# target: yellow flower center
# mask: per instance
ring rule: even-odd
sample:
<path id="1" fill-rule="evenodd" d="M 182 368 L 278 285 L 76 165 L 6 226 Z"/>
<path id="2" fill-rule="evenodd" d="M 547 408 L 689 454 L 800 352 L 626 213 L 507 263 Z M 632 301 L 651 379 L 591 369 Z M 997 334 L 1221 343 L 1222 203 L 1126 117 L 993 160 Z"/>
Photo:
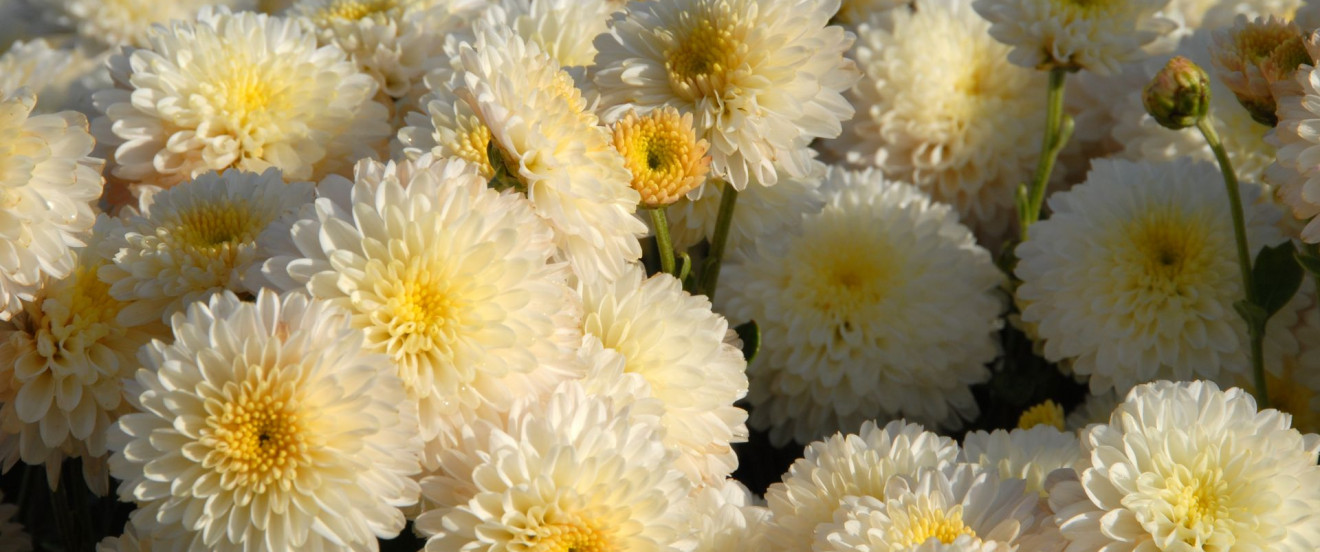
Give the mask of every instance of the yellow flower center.
<path id="1" fill-rule="evenodd" d="M 478 124 L 472 131 L 456 135 L 456 141 L 452 146 L 456 151 L 457 156 L 476 166 L 482 178 L 489 180 L 495 173 L 488 156 L 488 146 L 491 140 L 491 134 L 488 127 L 483 124 Z"/>
<path id="2" fill-rule="evenodd" d="M 311 19 L 319 25 L 324 25 L 334 19 L 354 21 L 393 10 L 401 5 L 398 0 L 332 0 L 313 14 Z"/>
<path id="3" fill-rule="evenodd" d="M 222 129 L 241 134 L 247 134 L 258 128 L 271 127 L 272 119 L 282 116 L 281 112 L 287 111 L 290 103 L 287 86 L 278 86 L 282 80 L 278 76 L 269 74 L 263 65 L 246 59 L 235 59 L 224 69 L 214 83 L 201 85 L 214 99 L 214 104 L 219 116 L 224 117 L 230 128 Z"/>
<path id="4" fill-rule="evenodd" d="M 1216 469 L 1203 469 L 1194 474 L 1188 467 L 1179 465 L 1174 467 L 1173 473 L 1166 480 L 1164 498 L 1172 508 L 1170 520 L 1178 526 L 1199 536 L 1204 536 L 1213 533 L 1215 524 L 1225 513 L 1225 496 L 1228 491 L 1228 483 L 1221 478 L 1222 473 Z M 1180 538 L 1184 540 L 1197 538 L 1184 533 Z"/>
<path id="5" fill-rule="evenodd" d="M 924 543 L 933 538 L 944 544 L 950 544 L 963 535 L 975 536 L 975 532 L 962 521 L 962 505 L 957 505 L 947 510 L 932 507 L 928 504 L 913 504 L 908 507 L 905 513 L 906 522 L 895 528 L 899 533 L 893 541 L 909 547 Z"/>
<path id="6" fill-rule="evenodd" d="M 726 2 L 718 7 L 719 12 L 692 15 L 684 20 L 685 28 L 680 30 L 675 44 L 667 50 L 665 64 L 671 86 L 680 97 L 691 101 L 703 97 L 721 97 L 732 84 L 730 74 L 741 66 L 748 52 L 747 46 L 741 38 L 742 29 L 737 28 L 727 22 L 737 21 L 738 15 L 733 13 Z"/>
<path id="7" fill-rule="evenodd" d="M 202 442 L 212 444 L 212 451 L 203 462 L 203 466 L 214 466 L 222 475 L 222 485 L 227 489 L 241 487 L 256 493 L 264 493 L 272 484 L 286 489 L 296 477 L 298 469 L 310 461 L 308 457 L 310 446 L 306 424 L 298 407 L 298 398 L 293 394 L 294 384 L 278 382 L 279 369 L 267 371 L 264 378 L 257 369 L 253 377 L 241 383 L 231 382 L 226 384 L 221 392 L 223 400 L 208 400 L 207 408 L 209 415 L 207 422 L 212 434 Z"/>
<path id="8" fill-rule="evenodd" d="M 536 534 L 527 550 L 531 552 L 617 552 L 618 548 L 612 545 L 603 532 L 589 524 L 581 523 L 548 524 L 536 529 Z"/>
<path id="9" fill-rule="evenodd" d="M 164 226 L 173 228 L 173 233 L 182 245 L 192 249 L 212 253 L 235 249 L 238 245 L 255 242 L 257 236 L 270 221 L 255 215 L 254 209 L 246 201 L 238 200 L 227 201 L 221 200 L 202 204 L 179 212 L 177 221 Z"/>
<path id="10" fill-rule="evenodd" d="M 1132 260 L 1140 269 L 1131 283 L 1137 288 L 1167 296 L 1186 294 L 1190 285 L 1200 281 L 1208 263 L 1210 254 L 1205 231 L 1178 213 L 1153 212 L 1135 222 L 1128 235 L 1136 253 L 1136 258 Z"/>
<path id="11" fill-rule="evenodd" d="M 1060 430 L 1065 428 L 1065 418 L 1063 408 L 1051 400 L 1047 400 L 1030 408 L 1020 416 L 1018 423 L 1019 429 L 1029 429 L 1038 425 L 1048 425 Z"/>
<path id="12" fill-rule="evenodd" d="M 833 314 L 847 320 L 854 311 L 884 301 L 896 276 L 898 263 L 893 259 L 887 244 L 870 243 L 865 247 L 813 247 L 802 253 L 803 285 L 792 286 L 809 294 L 810 303 L 820 311 Z M 846 243 L 846 236 L 835 236 L 842 241 L 820 240 L 815 243 Z"/>
<path id="13" fill-rule="evenodd" d="M 400 368 L 400 376 L 410 388 L 427 397 L 437 377 L 452 383 L 471 381 L 471 372 L 453 372 L 461 367 L 454 366 L 454 351 L 462 322 L 462 306 L 452 293 L 450 277 L 434 272 L 427 259 L 415 258 L 404 261 L 394 261 L 389 266 L 369 265 L 367 271 L 383 306 L 358 315 L 359 325 L 367 331 L 369 339 L 394 359 Z"/>
<path id="14" fill-rule="evenodd" d="M 705 156 L 708 146 L 706 141 L 697 141 L 690 114 L 681 117 L 673 107 L 652 111 L 647 117 L 639 117 L 631 113 L 614 125 L 614 146 L 621 153 L 632 176 L 632 186 L 642 197 L 642 206 L 657 207 L 674 203 L 682 196 L 703 183 L 709 167 L 709 158 Z"/>

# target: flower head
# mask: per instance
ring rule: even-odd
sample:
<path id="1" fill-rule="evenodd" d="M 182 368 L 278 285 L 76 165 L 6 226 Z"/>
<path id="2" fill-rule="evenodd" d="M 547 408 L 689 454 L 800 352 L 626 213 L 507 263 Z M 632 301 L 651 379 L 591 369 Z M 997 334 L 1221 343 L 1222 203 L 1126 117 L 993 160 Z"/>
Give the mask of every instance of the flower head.
<path id="1" fill-rule="evenodd" d="M 376 549 L 378 537 L 391 538 L 405 527 L 401 508 L 416 502 L 420 487 L 409 477 L 420 470 L 417 415 L 385 356 L 367 351 L 361 332 L 352 327 L 348 313 L 300 293 L 280 295 L 264 290 L 249 304 L 228 292 L 194 304 L 173 319 L 174 343 L 154 341 L 138 355 L 143 365 L 126 394 L 136 411 L 121 418 L 112 439 L 111 473 L 120 480 L 119 499 L 139 504 L 132 521 L 147 533 L 185 540 L 193 550 L 312 549 L 333 546 L 354 550 Z"/>
<path id="2" fill-rule="evenodd" d="M 173 20 L 185 20 L 193 18 L 206 5 L 220 5 L 238 9 L 249 9 L 254 2 L 250 0 L 178 0 L 167 2 L 152 0 L 42 0 L 36 3 L 45 5 L 46 9 L 52 12 L 61 23 L 72 26 L 81 39 L 114 47 L 125 45 L 139 47 L 147 45 L 149 34 L 154 24 L 166 24 Z"/>
<path id="3" fill-rule="evenodd" d="M 632 175 L 631 186 L 641 194 L 641 206 L 655 208 L 671 204 L 704 183 L 711 159 L 706 155 L 709 144 L 704 140 L 698 140 L 693 131 L 691 114 L 680 115 L 670 106 L 640 117 L 633 111 L 613 124 L 613 145 L 623 156 L 627 167 Z"/>
<path id="4" fill-rule="evenodd" d="M 1041 69 L 1084 69 L 1103 74 L 1116 73 L 1121 64 L 1139 59 L 1145 55 L 1141 48 L 1174 29 L 1174 23 L 1156 15 L 1170 0 L 975 0 L 972 4 L 975 10 L 991 22 L 990 35 L 1011 47 L 1010 60 L 1020 66 Z"/>
<path id="5" fill-rule="evenodd" d="M 1273 127 L 1277 122 L 1277 95 L 1284 90 L 1277 91 L 1273 89 L 1280 86 L 1291 88 L 1295 85 L 1292 78 L 1299 65 L 1314 63 L 1305 46 L 1302 31 L 1295 23 L 1271 16 L 1249 20 L 1241 16 L 1232 28 L 1214 31 L 1214 46 L 1211 51 L 1218 75 L 1257 122 Z"/>

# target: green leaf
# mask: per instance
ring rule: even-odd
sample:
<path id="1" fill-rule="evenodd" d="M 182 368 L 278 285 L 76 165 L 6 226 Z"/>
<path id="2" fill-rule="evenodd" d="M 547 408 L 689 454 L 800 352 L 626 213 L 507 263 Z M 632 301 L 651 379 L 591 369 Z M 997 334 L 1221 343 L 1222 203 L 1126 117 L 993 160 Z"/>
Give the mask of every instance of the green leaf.
<path id="1" fill-rule="evenodd" d="M 1320 257 L 1308 252 L 1298 251 L 1296 254 L 1296 259 L 1303 269 L 1315 276 L 1320 277 Z"/>
<path id="2" fill-rule="evenodd" d="M 1273 247 L 1263 247 L 1258 254 L 1252 271 L 1255 289 L 1256 303 L 1265 313 L 1266 320 L 1284 307 L 1300 288 L 1304 274 L 1302 267 L 1298 262 L 1294 245 L 1290 240 Z"/>
<path id="3" fill-rule="evenodd" d="M 742 351 L 747 363 L 751 363 L 758 353 L 761 345 L 759 327 L 755 321 L 749 321 L 734 328 L 743 345 Z"/>

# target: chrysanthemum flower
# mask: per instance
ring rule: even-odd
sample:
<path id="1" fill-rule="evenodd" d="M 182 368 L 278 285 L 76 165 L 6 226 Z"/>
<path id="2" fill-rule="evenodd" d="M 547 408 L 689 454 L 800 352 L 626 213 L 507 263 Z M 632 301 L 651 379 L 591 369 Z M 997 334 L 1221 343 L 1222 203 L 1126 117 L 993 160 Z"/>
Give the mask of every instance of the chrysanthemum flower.
<path id="1" fill-rule="evenodd" d="M 710 302 L 703 296 L 693 296 L 682 290 L 679 280 L 663 273 L 647 278 L 640 267 L 634 267 L 612 282 L 599 277 L 585 279 L 580 288 L 584 306 L 583 331 L 588 338 L 599 340 L 604 349 L 599 354 L 623 356 L 625 372 L 640 374 L 650 386 L 650 394 L 665 405 L 660 424 L 666 428 L 665 443 L 681 453 L 678 465 L 694 482 L 717 483 L 737 468 L 737 458 L 730 444 L 747 440 L 746 411 L 733 405 L 747 393 L 746 365 L 736 337 L 724 317 L 711 311 Z"/>
<path id="2" fill-rule="evenodd" d="M 68 111 L 54 114 L 31 116 L 38 98 L 24 88 L 12 93 L 0 92 L 0 133 L 7 137 L 0 146 L 0 320 L 6 320 L 18 313 L 21 300 L 32 300 L 43 276 L 60 278 L 68 275 L 75 265 L 71 247 L 81 246 L 95 222 L 93 204 L 101 194 L 103 161 L 90 156 L 95 142 L 89 132 L 86 116 Z"/>
<path id="3" fill-rule="evenodd" d="M 0 552 L 30 552 L 32 548 L 31 538 L 26 533 L 21 525 L 14 519 L 19 507 L 11 504 L 0 504 Z M 0 500 L 3 500 L 3 493 L 0 493 Z"/>
<path id="4" fill-rule="evenodd" d="M 614 22 L 609 33 L 596 38 L 597 55 L 593 78 L 610 121 L 633 108 L 643 112 L 669 105 L 693 116 L 697 134 L 711 143 L 712 173 L 742 191 L 752 181 L 769 187 L 777 182 L 777 167 L 796 177 L 804 177 L 812 159 L 807 146 L 813 138 L 839 136 L 841 121 L 851 118 L 854 111 L 841 94 L 859 78 L 854 63 L 843 56 L 852 36 L 839 27 L 826 25 L 839 6 L 839 0 L 682 0 L 634 2 Z"/>
<path id="5" fill-rule="evenodd" d="M 1312 129 L 1320 115 L 1320 105 L 1315 99 L 1320 96 L 1320 74 L 1309 65 L 1302 65 L 1292 76 L 1300 89 L 1277 98 L 1278 124 L 1272 138 L 1278 146 L 1276 163 L 1269 168 L 1268 181 L 1278 187 L 1278 195 L 1291 209 L 1296 218 L 1310 221 L 1301 232 L 1301 239 L 1308 243 L 1320 243 L 1320 220 L 1314 218 L 1320 211 L 1320 162 L 1315 158 L 1320 151 L 1320 137 Z M 1312 56 L 1320 53 L 1320 39 L 1312 34 L 1306 45 Z"/>
<path id="6" fill-rule="evenodd" d="M 1001 276 L 987 251 L 977 245 L 969 229 L 959 224 L 948 206 L 937 204 L 910 185 L 883 180 L 877 172 L 853 173 L 835 170 L 829 178 L 838 181 L 822 213 L 805 216 L 780 236 L 761 236 L 753 253 L 726 261 L 720 308 L 735 323 L 755 319 L 764 337 L 761 353 L 749 367 L 752 426 L 769 429 L 774 442 L 805 442 L 841 429 L 849 431 L 868 419 L 905 417 L 933 425 L 955 427 L 978 411 L 968 386 L 989 379 L 986 365 L 997 353 L 996 335 L 1002 303 L 996 295 Z"/>
<path id="7" fill-rule="evenodd" d="M 423 488 L 428 498 L 451 487 L 464 487 L 469 498 L 423 514 L 415 523 L 419 531 L 430 536 L 427 551 L 491 552 L 508 550 L 551 551 L 676 550 L 687 523 L 689 483 L 673 465 L 675 454 L 665 449 L 657 426 L 632 423 L 626 411 L 617 409 L 607 399 L 585 393 L 577 382 L 567 382 L 546 402 L 524 401 L 510 414 L 508 423 L 470 431 L 488 433 L 472 439 L 462 462 L 453 454 L 440 475 L 423 480 Z"/>
<path id="8" fill-rule="evenodd" d="M 113 56 L 109 63 L 115 87 L 95 93 L 93 102 L 105 115 L 97 138 L 116 147 L 112 174 L 125 180 L 167 187 L 209 171 L 233 167 L 258 173 L 272 166 L 281 170 L 288 181 L 318 179 L 324 175 L 347 170 L 357 159 L 374 156 L 385 144 L 390 133 L 387 109 L 372 99 L 377 89 L 374 79 L 360 71 L 337 46 L 317 47 L 317 37 L 297 20 L 208 8 L 199 13 L 197 22 L 175 21 L 168 27 L 156 27 L 149 33 L 145 47 Z"/>
<path id="9" fill-rule="evenodd" d="M 1063 534 L 1071 541 L 1068 551 L 1101 551 L 1268 550 L 1276 552 L 1312 552 L 1320 542 L 1320 468 L 1317 464 L 1320 436 L 1304 435 L 1290 427 L 1288 416 L 1275 410 L 1258 411 L 1254 399 L 1240 389 L 1221 390 L 1211 382 L 1158 382 L 1135 387 L 1107 424 L 1092 426 L 1082 436 L 1083 456 L 1076 467 L 1079 477 L 1059 482 L 1050 491 L 1050 503 L 1058 517 Z"/>
<path id="10" fill-rule="evenodd" d="M 755 498 L 745 486 L 733 479 L 726 479 L 717 483 L 699 488 L 692 492 L 691 509 L 691 529 L 696 545 L 692 552 L 727 552 L 735 550 L 765 550 L 766 525 L 770 522 L 770 513 L 767 508 L 755 504 Z"/>
<path id="11" fill-rule="evenodd" d="M 124 230 L 112 238 L 113 262 L 100 269 L 100 278 L 110 284 L 109 292 L 118 300 L 131 303 L 121 310 L 120 321 L 131 324 L 157 319 L 167 323 L 173 314 L 181 312 L 192 302 L 226 289 L 235 292 L 256 291 L 246 283 L 246 273 L 257 268 L 268 256 L 257 244 L 257 237 L 284 214 L 293 212 L 313 199 L 313 186 L 305 182 L 285 184 L 278 170 L 270 169 L 260 175 L 231 169 L 221 174 L 211 172 L 154 195 L 141 214 L 130 214 L 124 222 Z"/>
<path id="12" fill-rule="evenodd" d="M 516 33 L 530 43 L 535 43 L 563 68 L 591 66 L 597 52 L 593 41 L 595 37 L 607 31 L 611 14 L 619 7 L 607 0 L 500 0 L 497 4 L 503 8 L 504 18 Z"/>
<path id="13" fill-rule="evenodd" d="M 262 272 L 276 289 L 306 288 L 315 298 L 327 300 L 352 313 L 352 324 L 366 335 L 365 347 L 388 355 L 421 414 L 423 438 L 434 439 L 448 416 L 486 404 L 505 412 L 521 394 L 547 388 L 576 373 L 575 352 L 581 343 L 580 304 L 567 284 L 567 267 L 549 262 L 555 251 L 550 230 L 533 213 L 530 205 L 522 195 L 492 191 L 470 165 L 456 159 L 434 160 L 426 155 L 416 162 L 360 162 L 354 183 L 336 177 L 321 183 L 314 209 L 306 209 L 281 239 L 274 230 L 264 238 L 276 254 Z"/>
<path id="14" fill-rule="evenodd" d="M 490 132 L 472 107 L 456 95 L 456 90 L 460 85 L 461 73 L 452 69 L 440 68 L 428 74 L 423 81 L 429 91 L 419 99 L 420 111 L 409 112 L 405 117 L 405 126 L 399 130 L 398 137 L 402 153 L 409 159 L 416 159 L 427 152 L 437 158 L 457 157 L 475 166 L 482 177 L 488 180 L 497 176 L 489 158 Z"/>
<path id="15" fill-rule="evenodd" d="M 80 38 L 114 47 L 125 45 L 140 47 L 148 45 L 148 36 L 153 24 L 166 24 L 173 20 L 183 20 L 192 19 L 204 5 L 221 5 L 237 9 L 250 9 L 256 3 L 252 0 L 178 0 L 167 2 L 152 0 L 35 0 L 36 4 L 41 5 L 62 23 L 74 28 Z"/>
<path id="16" fill-rule="evenodd" d="M 1017 274 L 1023 281 L 1017 292 L 1024 322 L 1037 325 L 1046 358 L 1054 362 L 1070 359 L 1073 372 L 1088 377 L 1095 393 L 1112 388 L 1122 394 L 1138 383 L 1164 378 L 1186 379 L 1246 371 L 1248 361 L 1245 324 L 1231 305 L 1243 297 L 1228 202 L 1222 186 L 1212 185 L 1221 178 L 1217 167 L 1206 162 L 1181 159 L 1175 162 L 1141 164 L 1124 161 L 1096 160 L 1085 183 L 1050 197 L 1051 214 L 1017 250 Z M 1280 216 L 1276 207 L 1254 201 L 1259 188 L 1243 186 L 1248 241 L 1254 250 L 1283 241 L 1274 224 Z"/>
<path id="17" fill-rule="evenodd" d="M 730 225 L 726 244 L 727 252 L 750 246 L 760 235 L 778 235 L 788 226 L 794 226 L 802 215 L 818 213 L 825 203 L 821 187 L 826 171 L 824 163 L 815 162 L 805 178 L 797 178 L 781 173 L 775 186 L 769 187 L 759 186 L 751 187 L 741 192 Z M 685 198 L 667 208 L 671 240 L 675 250 L 683 251 L 705 240 L 712 240 L 718 219 L 719 207 L 725 183 L 717 179 L 712 179 Z"/>
<path id="18" fill-rule="evenodd" d="M 122 324 L 117 317 L 126 304 L 110 296 L 109 286 L 97 278 L 98 269 L 108 263 L 114 249 L 106 249 L 108 238 L 122 231 L 115 220 L 101 217 L 87 246 L 77 251 L 74 271 L 65 278 L 48 280 L 34 299 L 24 302 L 22 311 L 8 321 L 0 322 L 0 456 L 7 472 L 19 459 L 32 466 L 44 464 L 51 489 L 57 485 L 64 458 L 84 457 L 84 474 L 91 488 L 103 494 L 108 491 L 102 462 L 107 452 L 106 433 L 115 420 L 129 409 L 122 397 L 122 380 L 130 378 L 138 365 L 135 358 L 138 348 L 150 340 L 168 333 L 157 320 L 143 326 Z"/>
<path id="19" fill-rule="evenodd" d="M 1026 480 L 1026 492 L 1046 493 L 1046 477 L 1054 470 L 1073 467 L 1081 454 L 1077 436 L 1074 432 L 1047 426 L 1037 426 L 1029 429 L 997 430 L 990 432 L 981 431 L 969 432 L 964 439 L 960 460 L 966 462 L 982 465 L 997 470 L 1001 478 L 1014 478 Z"/>
<path id="20" fill-rule="evenodd" d="M 894 477 L 889 480 L 881 496 L 850 496 L 835 513 L 833 523 L 817 528 L 813 550 L 824 552 L 991 552 L 1016 549 L 1024 532 L 1031 530 L 1038 521 L 1034 516 L 1038 498 L 1023 491 L 1023 481 L 1019 479 L 1002 479 L 992 470 L 973 465 L 961 464 L 941 468 L 926 467 L 911 475 Z"/>
<path id="21" fill-rule="evenodd" d="M 1023 429 L 1029 429 L 1036 426 L 1045 425 L 1061 430 L 1065 427 L 1063 408 L 1052 400 L 1047 400 L 1029 408 L 1019 417 L 1018 428 Z"/>
<path id="22" fill-rule="evenodd" d="M 476 43 L 460 45 L 461 85 L 455 90 L 490 132 L 490 145 L 500 153 L 499 161 L 515 182 L 509 184 L 525 192 L 540 216 L 555 230 L 556 243 L 578 274 L 604 273 L 607 277 L 617 277 L 627 264 L 640 258 L 639 236 L 645 233 L 645 226 L 632 216 L 640 197 L 629 185 L 630 177 L 621 155 L 611 146 L 608 131 L 597 124 L 596 116 L 586 111 L 586 104 L 570 76 L 533 43 L 524 40 L 509 29 L 485 20 L 478 22 Z"/>
<path id="23" fill-rule="evenodd" d="M 108 51 L 99 53 L 79 43 L 65 44 L 54 47 L 45 39 L 40 38 L 27 42 L 15 42 L 0 57 L 0 91 L 11 94 L 24 86 L 34 92 L 41 99 L 33 111 L 37 113 L 53 113 L 66 110 L 74 110 L 83 113 L 96 113 L 90 99 L 93 91 L 110 85 L 108 72 L 103 65 L 110 55 Z"/>
<path id="24" fill-rule="evenodd" d="M 138 356 L 144 366 L 125 393 L 137 412 L 123 416 L 111 440 L 111 472 L 121 482 L 119 499 L 139 505 L 132 519 L 144 533 L 185 540 L 190 550 L 376 550 L 379 538 L 395 537 L 406 525 L 400 508 L 416 503 L 420 486 L 409 477 L 419 471 L 417 415 L 385 356 L 368 352 L 361 332 L 351 326 L 349 313 L 296 292 L 280 296 L 263 289 L 253 305 L 228 292 L 194 304 L 173 320 L 174 343 L 154 341 Z"/>
<path id="25" fill-rule="evenodd" d="M 1247 111 L 1264 124 L 1272 126 L 1276 121 L 1276 105 L 1275 94 L 1272 90 L 1276 85 L 1292 83 L 1292 74 L 1300 64 L 1313 65 L 1314 61 L 1306 50 L 1302 30 L 1293 22 L 1271 16 L 1252 20 L 1242 17 L 1230 28 L 1213 31 L 1214 45 L 1211 52 L 1217 75 Z"/>
<path id="26" fill-rule="evenodd" d="M 990 25 L 962 0 L 919 0 L 915 10 L 900 9 L 879 13 L 857 27 L 858 40 L 852 51 L 864 77 L 847 95 L 859 113 L 844 124 L 841 138 L 827 142 L 825 146 L 854 166 L 875 167 L 891 179 L 909 182 L 941 201 L 955 206 L 965 223 L 991 242 L 1007 234 L 1015 221 L 1014 189 L 1029 178 L 1039 153 L 1039 138 L 1045 122 L 1041 101 L 1045 80 L 1039 72 L 1015 66 L 1007 61 L 1009 49 L 986 34 Z"/>
<path id="27" fill-rule="evenodd" d="M 665 107 L 640 117 L 634 112 L 630 112 L 612 125 L 614 146 L 625 159 L 625 163 L 632 176 L 631 185 L 641 196 L 641 206 L 655 208 L 672 204 L 705 182 L 710 160 L 706 155 L 709 145 L 706 141 L 697 139 L 693 130 L 691 113 L 680 116 L 673 107 Z"/>
<path id="28" fill-rule="evenodd" d="M 926 431 L 919 425 L 895 421 L 882 428 L 870 422 L 864 423 L 858 434 L 837 434 L 825 440 L 811 443 L 804 451 L 804 456 L 793 464 L 780 482 L 772 484 L 766 492 L 766 499 L 773 516 L 767 539 L 769 551 L 796 552 L 810 549 L 819 528 L 830 523 L 848 496 L 883 497 L 890 480 L 897 476 L 914 475 L 923 468 L 948 466 L 956 460 L 959 446 L 951 439 Z"/>
<path id="29" fill-rule="evenodd" d="M 1083 69 L 1103 74 L 1116 73 L 1121 64 L 1144 58 L 1142 47 L 1174 29 L 1174 23 L 1156 15 L 1170 0 L 975 0 L 971 6 L 991 23 L 990 34 L 997 40 L 1012 47 L 1009 57 L 1012 62 L 1023 67 L 1042 69 Z"/>

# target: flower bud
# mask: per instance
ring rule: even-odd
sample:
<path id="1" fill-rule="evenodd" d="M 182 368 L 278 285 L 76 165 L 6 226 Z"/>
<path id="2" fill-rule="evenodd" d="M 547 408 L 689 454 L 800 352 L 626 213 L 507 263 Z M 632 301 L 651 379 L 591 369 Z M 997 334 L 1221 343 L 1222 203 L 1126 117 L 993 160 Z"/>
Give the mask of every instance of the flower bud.
<path id="1" fill-rule="evenodd" d="M 1158 123 L 1167 128 L 1177 130 L 1193 126 L 1207 114 L 1210 99 L 1209 78 L 1203 69 L 1187 58 L 1175 55 L 1143 89 L 1143 102 L 1147 111 Z"/>

